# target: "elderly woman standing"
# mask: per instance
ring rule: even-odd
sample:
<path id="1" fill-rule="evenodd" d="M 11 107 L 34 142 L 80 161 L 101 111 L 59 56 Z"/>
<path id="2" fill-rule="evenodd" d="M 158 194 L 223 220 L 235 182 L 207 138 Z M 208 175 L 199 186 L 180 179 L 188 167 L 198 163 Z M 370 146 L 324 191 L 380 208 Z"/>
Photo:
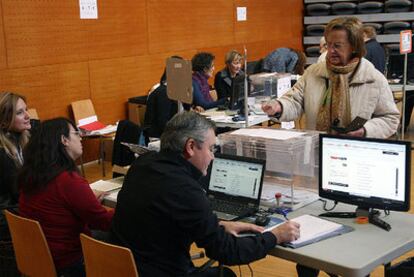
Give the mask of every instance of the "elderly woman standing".
<path id="1" fill-rule="evenodd" d="M 232 84 L 234 77 L 242 73 L 241 69 L 242 65 L 241 63 L 243 58 L 241 54 L 235 50 L 230 50 L 225 56 L 225 68 L 220 71 L 215 75 L 215 79 L 214 86 L 217 92 L 218 99 L 229 98 L 231 95 Z"/>
<path id="2" fill-rule="evenodd" d="M 306 118 L 306 128 L 331 132 L 331 126 L 344 127 L 348 126 L 350 122 L 358 116 L 367 120 L 363 127 L 345 134 L 352 136 L 362 136 L 382 138 L 387 138 L 394 134 L 397 130 L 399 122 L 399 112 L 394 102 L 391 90 L 385 78 L 370 62 L 363 58 L 365 52 L 362 25 L 358 18 L 348 17 L 332 19 L 325 28 L 325 36 L 328 50 L 326 62 L 317 63 L 309 67 L 293 88 L 282 97 L 264 104 L 262 108 L 269 115 L 274 116 L 282 121 L 289 121 L 297 119 L 304 113 Z"/>
<path id="3" fill-rule="evenodd" d="M 10 92 L 0 93 L 0 241 L 9 238 L 9 234 L 5 218 L 2 211 L 4 209 L 17 207 L 18 199 L 17 174 L 18 169 L 23 165 L 23 159 L 22 150 L 29 140 L 29 130 L 31 129 L 30 120 L 24 96 Z"/>

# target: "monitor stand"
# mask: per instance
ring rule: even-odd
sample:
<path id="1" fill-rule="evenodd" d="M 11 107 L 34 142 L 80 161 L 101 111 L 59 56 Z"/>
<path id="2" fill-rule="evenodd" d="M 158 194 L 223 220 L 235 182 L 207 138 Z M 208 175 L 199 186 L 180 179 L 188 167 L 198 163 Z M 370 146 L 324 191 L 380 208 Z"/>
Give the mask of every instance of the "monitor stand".
<path id="1" fill-rule="evenodd" d="M 323 217 L 344 218 L 368 217 L 370 223 L 379 227 L 387 231 L 391 230 L 391 226 L 387 223 L 381 219 L 379 218 L 380 212 L 380 211 L 370 208 L 357 207 L 356 211 L 354 212 L 328 212 L 320 214 L 319 216 Z"/>
<path id="2" fill-rule="evenodd" d="M 231 119 L 234 121 L 245 121 L 245 113 L 244 100 L 239 100 L 239 104 L 238 104 L 240 107 L 240 109 L 238 109 L 237 114 Z M 249 114 L 250 116 L 250 111 Z"/>

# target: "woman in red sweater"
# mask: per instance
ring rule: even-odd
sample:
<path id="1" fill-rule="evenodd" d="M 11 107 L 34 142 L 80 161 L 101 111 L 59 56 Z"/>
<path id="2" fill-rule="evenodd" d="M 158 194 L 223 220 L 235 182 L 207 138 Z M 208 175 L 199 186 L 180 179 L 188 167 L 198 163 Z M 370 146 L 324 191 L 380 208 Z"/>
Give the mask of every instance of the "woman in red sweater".
<path id="1" fill-rule="evenodd" d="M 20 194 L 19 200 L 20 214 L 25 217 L 39 221 L 49 246 L 59 276 L 85 276 L 81 246 L 79 237 L 80 233 L 90 234 L 90 229 L 109 230 L 113 215 L 113 211 L 107 211 L 100 203 L 88 183 L 79 173 L 75 161 L 82 153 L 81 137 L 74 123 L 64 118 L 57 118 L 50 120 L 44 121 L 26 146 L 24 153 L 24 164 L 19 176 Z"/>

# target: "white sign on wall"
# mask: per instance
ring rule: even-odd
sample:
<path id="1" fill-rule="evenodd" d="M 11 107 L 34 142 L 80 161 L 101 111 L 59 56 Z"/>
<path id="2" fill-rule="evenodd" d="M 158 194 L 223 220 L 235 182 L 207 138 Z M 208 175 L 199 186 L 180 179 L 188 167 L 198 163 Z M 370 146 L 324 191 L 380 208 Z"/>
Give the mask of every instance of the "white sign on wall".
<path id="1" fill-rule="evenodd" d="M 79 0 L 80 14 L 80 19 L 97 19 L 98 17 L 97 0 Z"/>
<path id="2" fill-rule="evenodd" d="M 246 21 L 247 19 L 247 8 L 245 7 L 237 7 L 237 21 Z"/>

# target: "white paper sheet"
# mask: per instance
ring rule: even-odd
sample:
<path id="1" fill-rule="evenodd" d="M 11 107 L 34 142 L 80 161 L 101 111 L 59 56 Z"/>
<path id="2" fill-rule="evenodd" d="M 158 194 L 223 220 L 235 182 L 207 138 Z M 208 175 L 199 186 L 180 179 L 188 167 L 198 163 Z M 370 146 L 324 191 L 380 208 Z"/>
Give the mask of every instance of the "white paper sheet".
<path id="1" fill-rule="evenodd" d="M 98 17 L 97 0 L 79 0 L 80 14 L 80 19 L 97 19 Z"/>
<path id="2" fill-rule="evenodd" d="M 90 187 L 94 190 L 105 192 L 111 191 L 119 188 L 122 187 L 122 183 L 120 184 L 113 182 L 106 181 L 102 180 L 99 180 L 95 182 L 90 184 Z"/>
<path id="3" fill-rule="evenodd" d="M 319 218 L 319 217 L 308 215 L 303 215 L 290 220 L 300 224 L 300 238 L 290 243 L 293 245 L 299 244 L 305 242 L 310 241 L 340 229 L 342 225 L 334 222 Z"/>
<path id="4" fill-rule="evenodd" d="M 246 128 L 248 129 L 240 129 L 233 132 L 233 134 L 240 135 L 255 137 L 260 137 L 264 138 L 281 140 L 285 140 L 297 137 L 299 137 L 305 134 L 306 133 L 300 132 L 296 132 L 284 130 L 277 129 L 263 128 L 254 128 L 250 129 Z"/>

